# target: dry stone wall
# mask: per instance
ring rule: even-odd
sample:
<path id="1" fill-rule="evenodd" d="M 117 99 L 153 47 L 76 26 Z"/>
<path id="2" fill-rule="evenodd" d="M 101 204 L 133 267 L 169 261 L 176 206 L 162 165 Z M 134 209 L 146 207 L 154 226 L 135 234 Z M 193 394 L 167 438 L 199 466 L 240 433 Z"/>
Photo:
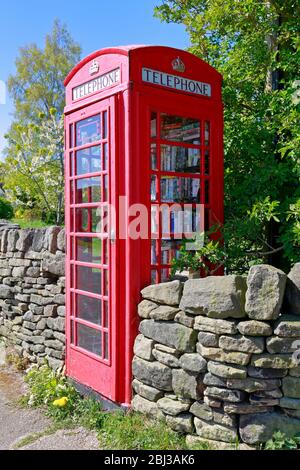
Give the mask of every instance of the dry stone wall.
<path id="1" fill-rule="evenodd" d="M 247 278 L 240 276 L 212 277 L 188 280 L 183 285 L 179 280 L 147 287 L 142 292 L 143 300 L 138 307 L 138 313 L 141 319 L 139 334 L 135 340 L 133 366 L 133 409 L 166 421 L 172 429 L 188 434 L 189 442 L 202 441 L 235 443 L 237 439 L 247 445 L 256 445 L 269 439 L 275 431 L 280 430 L 290 436 L 300 432 L 300 263 L 297 263 L 288 276 L 280 270 L 267 265 L 252 266 Z"/>
<path id="2" fill-rule="evenodd" d="M 56 369 L 64 364 L 65 344 L 65 231 L 59 227 L 52 227 L 44 229 L 36 229 L 20 230 L 18 226 L 0 223 L 0 340 L 4 341 L 6 346 L 23 357 L 34 363 L 44 362 L 46 357 L 50 366 Z"/>

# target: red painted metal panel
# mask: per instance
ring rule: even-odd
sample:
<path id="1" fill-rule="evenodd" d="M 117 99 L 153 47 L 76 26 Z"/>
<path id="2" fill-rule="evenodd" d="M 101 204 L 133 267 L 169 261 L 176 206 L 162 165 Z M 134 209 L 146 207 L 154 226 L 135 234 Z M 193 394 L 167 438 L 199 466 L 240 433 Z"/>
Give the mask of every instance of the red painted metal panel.
<path id="1" fill-rule="evenodd" d="M 132 204 L 141 203 L 147 207 L 149 227 L 151 206 L 150 189 L 151 174 L 157 176 L 158 204 L 162 195 L 161 186 L 165 179 L 174 176 L 200 182 L 199 202 L 204 203 L 209 213 L 210 224 L 223 221 L 223 123 L 220 74 L 200 59 L 184 51 L 160 46 L 127 46 L 97 51 L 79 63 L 69 75 L 65 81 L 67 98 L 66 109 L 66 220 L 67 242 L 67 374 L 115 402 L 131 405 L 131 364 L 133 353 L 133 345 L 138 326 L 137 305 L 140 299 L 140 290 L 151 281 L 151 240 L 122 237 L 124 227 L 116 225 L 116 239 L 110 242 L 110 281 L 108 297 L 91 292 L 89 298 L 102 301 L 110 299 L 110 327 L 92 326 L 95 331 L 100 331 L 104 334 L 110 333 L 110 356 L 108 361 L 77 345 L 77 331 L 70 332 L 75 323 L 91 326 L 89 320 L 73 318 L 71 300 L 78 291 L 71 284 L 71 266 L 97 268 L 97 264 L 87 263 L 79 259 L 71 259 L 71 242 L 78 237 L 85 236 L 87 241 L 94 238 L 94 233 L 81 232 L 75 223 L 75 211 L 83 208 L 90 211 L 103 205 L 100 201 L 95 202 L 89 197 L 84 201 L 74 199 L 74 183 L 88 186 L 87 194 L 93 193 L 94 183 L 82 183 L 83 175 L 71 175 L 70 160 L 75 158 L 77 151 L 83 148 L 90 154 L 95 144 L 90 142 L 77 148 L 75 141 L 70 149 L 70 124 L 73 124 L 73 137 L 76 121 L 107 110 L 110 114 L 109 194 L 110 201 L 127 228 L 130 221 L 129 212 Z M 160 134 L 150 140 L 151 112 L 157 112 L 157 132 L 164 114 L 195 120 L 201 124 L 201 139 L 200 143 L 172 142 Z M 160 167 L 162 145 L 175 146 L 182 152 L 201 152 L 199 170 L 190 175 L 188 171 L 177 171 Z M 194 92 L 195 86 L 188 85 L 188 80 L 211 86 L 211 96 L 203 96 Z M 161 243 L 158 239 L 155 246 L 159 256 L 158 263 L 154 266 L 158 273 L 169 268 L 161 254 Z M 157 146 L 156 155 L 159 162 L 157 169 L 151 171 L 150 158 L 151 142 Z M 84 178 L 99 178 L 103 183 L 104 172 L 86 172 Z M 205 151 L 210 151 L 210 174 L 205 173 Z M 205 122 L 210 122 L 210 142 L 205 144 Z M 155 72 L 153 83 L 145 80 L 152 72 L 143 72 L 143 68 Z M 183 89 L 174 87 L 178 82 Z"/>

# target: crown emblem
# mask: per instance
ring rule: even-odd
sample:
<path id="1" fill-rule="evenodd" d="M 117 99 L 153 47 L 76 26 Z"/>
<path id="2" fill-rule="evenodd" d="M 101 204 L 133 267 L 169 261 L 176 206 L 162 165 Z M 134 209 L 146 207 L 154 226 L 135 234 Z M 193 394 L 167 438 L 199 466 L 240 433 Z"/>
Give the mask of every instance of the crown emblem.
<path id="1" fill-rule="evenodd" d="M 99 72 L 99 62 L 95 60 L 94 59 L 89 69 L 90 76 L 91 75 L 93 75 Z"/>
<path id="2" fill-rule="evenodd" d="M 178 57 L 172 61 L 172 64 L 173 70 L 180 72 L 184 72 L 185 70 L 185 65 L 181 59 L 179 58 L 181 57 Z"/>

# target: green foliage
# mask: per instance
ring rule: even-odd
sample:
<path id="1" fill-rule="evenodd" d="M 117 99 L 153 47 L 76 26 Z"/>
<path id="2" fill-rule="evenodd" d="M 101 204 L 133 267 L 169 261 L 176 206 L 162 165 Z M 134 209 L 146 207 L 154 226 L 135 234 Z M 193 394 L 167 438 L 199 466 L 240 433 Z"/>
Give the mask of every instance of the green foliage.
<path id="1" fill-rule="evenodd" d="M 131 449 L 155 449 L 160 450 L 185 449 L 185 438 L 179 434 L 167 428 L 164 423 L 153 421 L 140 414 L 131 412 L 106 412 L 102 410 L 100 404 L 91 398 L 83 398 L 67 380 L 61 371 L 55 372 L 47 364 L 40 366 L 33 366 L 28 370 L 25 379 L 29 387 L 29 394 L 26 398 L 27 406 L 38 407 L 42 406 L 46 408 L 46 414 L 54 419 L 56 423 L 62 423 L 67 426 L 76 425 L 81 425 L 97 431 L 101 448 L 126 450 Z"/>
<path id="2" fill-rule="evenodd" d="M 111 450 L 128 450 L 132 449 L 139 450 L 167 450 L 186 449 L 185 440 L 183 436 L 167 428 L 164 423 L 152 421 L 144 416 L 137 413 L 129 412 L 124 414 L 123 412 L 106 413 L 99 433 L 98 433 L 100 444 Z"/>
<path id="3" fill-rule="evenodd" d="M 56 20 L 51 34 L 47 36 L 44 49 L 38 48 L 35 44 L 22 48 L 16 62 L 16 75 L 9 77 L 8 88 L 15 105 L 14 120 L 6 137 L 7 141 L 7 147 L 5 151 L 6 159 L 0 166 L 0 174 L 9 198 L 18 209 L 25 210 L 39 210 L 44 221 L 54 223 L 61 224 L 63 220 L 64 192 L 64 130 L 63 113 L 65 97 L 63 80 L 80 58 L 81 49 L 72 39 L 66 28 Z"/>
<path id="4" fill-rule="evenodd" d="M 265 445 L 265 450 L 296 450 L 300 448 L 300 435 L 297 435 L 293 437 L 289 438 L 283 433 L 279 431 L 275 433 L 274 433 L 272 437 L 272 439 L 268 440 Z"/>
<path id="5" fill-rule="evenodd" d="M 298 74 L 300 59 L 299 22 L 300 10 L 299 2 L 295 0 L 260 2 L 253 0 L 238 1 L 234 0 L 162 0 L 161 5 L 156 8 L 155 13 L 162 21 L 184 24 L 190 36 L 191 44 L 190 51 L 216 67 L 224 77 L 223 91 L 225 126 L 225 224 L 223 231 L 225 241 L 227 270 L 231 272 L 245 272 L 254 263 L 270 261 L 270 255 L 278 251 L 277 255 L 282 255 L 279 263 L 284 269 L 300 259 L 299 229 L 300 225 L 299 201 L 300 197 L 300 83 Z"/>
<path id="6" fill-rule="evenodd" d="M 217 269 L 225 264 L 226 254 L 222 243 L 218 240 L 211 240 L 210 238 L 211 232 L 205 234 L 200 234 L 195 241 L 185 240 L 180 249 L 178 257 L 172 260 L 171 266 L 172 264 L 171 275 L 174 276 L 178 272 L 187 271 L 185 270 L 198 271 L 203 270 L 208 275 L 213 275 Z M 192 251 L 189 246 L 190 243 L 194 243 Z"/>
<path id="7" fill-rule="evenodd" d="M 0 218 L 3 219 L 10 219 L 14 216 L 14 212 L 12 204 L 6 199 L 4 197 L 0 197 Z"/>

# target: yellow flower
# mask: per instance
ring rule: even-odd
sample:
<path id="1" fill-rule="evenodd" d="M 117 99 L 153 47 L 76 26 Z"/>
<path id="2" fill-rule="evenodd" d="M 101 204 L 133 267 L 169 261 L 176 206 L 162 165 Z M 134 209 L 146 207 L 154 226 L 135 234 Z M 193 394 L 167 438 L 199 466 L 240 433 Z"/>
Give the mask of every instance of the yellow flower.
<path id="1" fill-rule="evenodd" d="M 69 398 L 67 397 L 63 397 L 59 399 L 58 399 L 53 402 L 53 404 L 55 407 L 59 407 L 62 408 L 66 406 L 69 400 Z"/>

